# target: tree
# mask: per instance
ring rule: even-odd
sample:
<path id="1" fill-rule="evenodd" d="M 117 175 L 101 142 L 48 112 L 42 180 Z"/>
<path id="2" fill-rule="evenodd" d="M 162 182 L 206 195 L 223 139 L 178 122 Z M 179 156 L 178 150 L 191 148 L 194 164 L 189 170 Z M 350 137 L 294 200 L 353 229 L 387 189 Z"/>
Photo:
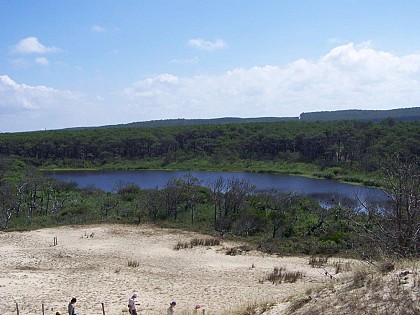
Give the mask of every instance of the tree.
<path id="1" fill-rule="evenodd" d="M 167 181 L 163 190 L 164 192 L 164 205 L 166 209 L 167 215 L 169 217 L 173 217 L 175 222 L 177 220 L 180 206 L 184 200 L 184 195 L 183 184 L 181 180 L 174 178 L 172 178 Z"/>
<path id="2" fill-rule="evenodd" d="M 353 229 L 361 238 L 361 243 L 365 243 L 372 245 L 372 250 L 380 250 L 382 254 L 403 257 L 420 256 L 420 176 L 419 157 L 395 155 L 389 159 L 383 168 L 384 172 L 384 190 L 390 198 L 390 202 L 382 207 L 373 207 L 366 204 L 362 204 L 358 211 L 350 212 L 349 215 Z"/>
<path id="3" fill-rule="evenodd" d="M 298 196 L 292 193 L 284 193 L 274 191 L 276 192 L 266 193 L 266 202 L 265 207 L 269 212 L 269 218 L 271 222 L 273 228 L 272 233 L 272 239 L 276 238 L 277 234 L 280 232 L 283 234 L 290 234 L 293 227 L 297 220 L 297 216 L 293 214 L 295 202 L 298 198 Z"/>
<path id="4" fill-rule="evenodd" d="M 224 180 L 218 180 L 213 188 L 216 190 L 215 198 L 222 196 L 222 200 L 218 199 L 218 202 L 222 205 L 223 209 L 221 209 L 219 218 L 217 220 L 215 226 L 216 231 L 218 231 L 223 234 L 231 229 L 233 223 L 242 215 L 246 214 L 247 198 L 255 189 L 255 185 L 253 185 L 247 180 L 237 178 L 233 178 L 224 183 Z M 226 189 L 221 195 L 221 189 Z"/>
<path id="5" fill-rule="evenodd" d="M 217 220 L 222 218 L 223 196 L 223 194 L 226 188 L 226 183 L 223 177 L 221 176 L 220 176 L 210 185 L 211 189 L 212 203 L 213 201 L 214 209 L 214 226 L 216 229 L 216 224 Z"/>
<path id="6" fill-rule="evenodd" d="M 420 160 L 418 156 L 414 157 L 394 156 L 388 167 L 385 168 L 385 189 L 392 201 L 392 207 L 383 209 L 384 213 L 380 216 L 379 227 L 391 240 L 395 240 L 392 245 L 394 251 L 398 254 L 405 257 L 420 254 Z"/>
<path id="7" fill-rule="evenodd" d="M 8 224 L 11 219 L 17 203 L 16 192 L 10 183 L 0 183 L 0 229 L 4 229 L 8 227 Z"/>
<path id="8" fill-rule="evenodd" d="M 164 200 L 163 196 L 162 191 L 158 189 L 158 187 L 154 188 L 156 189 L 149 190 L 147 191 L 146 196 L 145 207 L 147 208 L 149 215 L 150 215 L 153 222 L 156 223 L 161 212 L 164 206 Z"/>
<path id="9" fill-rule="evenodd" d="M 191 225 L 194 225 L 195 213 L 196 206 L 199 200 L 199 189 L 201 184 L 201 180 L 195 177 L 194 177 L 189 173 L 184 176 L 183 184 L 184 186 L 185 204 L 186 202 L 185 207 L 186 211 L 191 210 Z"/>

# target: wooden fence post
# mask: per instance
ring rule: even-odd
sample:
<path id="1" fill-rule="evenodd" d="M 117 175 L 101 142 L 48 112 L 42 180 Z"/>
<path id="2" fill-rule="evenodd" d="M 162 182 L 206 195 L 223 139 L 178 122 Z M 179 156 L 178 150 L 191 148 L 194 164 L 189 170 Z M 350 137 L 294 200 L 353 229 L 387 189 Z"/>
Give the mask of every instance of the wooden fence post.
<path id="1" fill-rule="evenodd" d="M 45 315 L 44 308 L 44 304 L 42 304 L 42 315 Z"/>
<path id="2" fill-rule="evenodd" d="M 19 309 L 17 301 L 16 303 L 16 309 L 17 315 L 19 315 Z"/>
<path id="3" fill-rule="evenodd" d="M 105 312 L 104 303 L 101 303 L 102 307 L 102 309 L 103 315 L 105 315 Z"/>

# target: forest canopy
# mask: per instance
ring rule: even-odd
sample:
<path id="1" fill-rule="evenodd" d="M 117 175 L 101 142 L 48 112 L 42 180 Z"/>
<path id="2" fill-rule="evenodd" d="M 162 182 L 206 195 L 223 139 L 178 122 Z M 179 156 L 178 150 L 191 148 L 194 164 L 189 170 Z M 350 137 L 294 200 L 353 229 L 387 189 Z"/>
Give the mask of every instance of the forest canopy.
<path id="1" fill-rule="evenodd" d="M 390 119 L 376 123 L 369 121 L 316 121 L 312 122 L 296 121 L 268 122 L 214 125 L 199 125 L 152 128 L 118 128 L 75 130 L 61 130 L 0 134 L 0 156 L 16 156 L 37 167 L 54 168 L 66 168 L 70 167 L 83 168 L 109 168 L 128 161 L 135 161 L 138 168 L 146 168 L 145 161 L 155 161 L 154 167 L 167 167 L 174 163 L 189 161 L 198 161 L 204 165 L 237 164 L 244 161 L 256 161 L 272 163 L 277 161 L 310 163 L 322 168 L 339 166 L 362 172 L 374 172 L 378 170 L 383 157 L 396 153 L 417 157 L 420 153 L 420 121 L 400 122 Z"/>

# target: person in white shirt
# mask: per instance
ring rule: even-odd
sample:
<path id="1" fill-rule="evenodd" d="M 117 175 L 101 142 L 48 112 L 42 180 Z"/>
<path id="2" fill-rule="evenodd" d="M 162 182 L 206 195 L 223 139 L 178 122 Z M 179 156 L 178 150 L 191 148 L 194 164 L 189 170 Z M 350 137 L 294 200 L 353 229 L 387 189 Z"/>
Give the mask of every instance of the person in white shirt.
<path id="1" fill-rule="evenodd" d="M 138 296 L 138 294 L 137 293 L 133 293 L 133 295 L 129 298 L 128 303 L 129 313 L 132 315 L 137 315 L 136 306 L 137 305 L 135 300 Z"/>

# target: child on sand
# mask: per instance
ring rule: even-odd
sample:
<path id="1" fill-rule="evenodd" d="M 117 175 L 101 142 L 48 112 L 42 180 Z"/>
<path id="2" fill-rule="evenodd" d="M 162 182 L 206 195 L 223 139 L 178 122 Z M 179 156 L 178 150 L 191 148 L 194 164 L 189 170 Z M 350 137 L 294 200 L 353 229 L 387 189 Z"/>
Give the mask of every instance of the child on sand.
<path id="1" fill-rule="evenodd" d="M 175 301 L 172 301 L 170 304 L 169 308 L 167 310 L 167 315 L 173 315 L 175 312 L 174 307 L 175 309 L 176 303 Z"/>

